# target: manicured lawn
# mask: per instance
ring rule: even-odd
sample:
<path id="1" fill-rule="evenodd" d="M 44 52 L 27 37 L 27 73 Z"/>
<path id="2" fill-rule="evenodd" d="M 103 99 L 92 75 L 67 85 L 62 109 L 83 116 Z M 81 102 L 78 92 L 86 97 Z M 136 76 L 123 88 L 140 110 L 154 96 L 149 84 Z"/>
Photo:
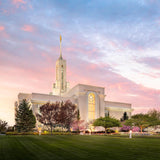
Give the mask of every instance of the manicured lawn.
<path id="1" fill-rule="evenodd" d="M 156 137 L 146 137 L 140 138 L 140 137 L 129 139 L 128 137 L 104 136 L 81 136 L 61 135 L 57 136 L 0 136 L 0 160 L 59 160 L 79 160 L 83 159 L 88 160 L 160 160 L 160 138 Z"/>

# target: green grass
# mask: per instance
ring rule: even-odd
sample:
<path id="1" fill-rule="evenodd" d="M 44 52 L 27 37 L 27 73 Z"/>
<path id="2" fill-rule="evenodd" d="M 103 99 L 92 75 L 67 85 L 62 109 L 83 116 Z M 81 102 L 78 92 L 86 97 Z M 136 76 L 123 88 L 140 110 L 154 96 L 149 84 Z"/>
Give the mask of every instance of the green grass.
<path id="1" fill-rule="evenodd" d="M 82 160 L 80 159 L 89 160 L 147 160 L 156 160 L 160 159 L 160 137 L 138 137 L 130 139 L 128 137 L 114 136 L 80 136 L 76 135 L 72 136 L 62 135 L 60 136 L 0 136 L 0 160 L 65 160 Z"/>

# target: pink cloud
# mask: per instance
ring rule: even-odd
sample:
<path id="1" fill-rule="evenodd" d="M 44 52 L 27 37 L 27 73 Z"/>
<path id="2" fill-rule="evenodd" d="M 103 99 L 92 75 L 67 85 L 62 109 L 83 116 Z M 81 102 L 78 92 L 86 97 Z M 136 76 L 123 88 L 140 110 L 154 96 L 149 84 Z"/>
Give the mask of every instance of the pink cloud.
<path id="1" fill-rule="evenodd" d="M 109 44 L 114 48 L 118 48 L 118 46 L 115 42 L 111 41 L 109 41 Z"/>
<path id="2" fill-rule="evenodd" d="M 16 9 L 20 9 L 19 8 L 23 10 L 25 10 L 29 8 L 30 9 L 32 9 L 32 5 L 29 3 L 27 3 L 31 1 L 29 0 L 11 0 L 12 4 L 16 7 L 13 7 L 13 11 L 12 12 L 16 12 Z M 12 11 L 8 11 L 7 13 L 12 13 L 10 12 Z"/>
<path id="3" fill-rule="evenodd" d="M 0 31 L 6 30 L 5 29 L 5 27 L 4 26 L 0 26 Z"/>
<path id="4" fill-rule="evenodd" d="M 26 1 L 22 0 L 12 0 L 12 3 L 18 8 L 21 6 L 19 5 L 23 5 L 27 3 Z"/>
<path id="5" fill-rule="evenodd" d="M 12 0 L 12 3 L 17 4 L 17 3 L 21 3 L 25 4 L 27 2 L 23 0 Z"/>
<path id="6" fill-rule="evenodd" d="M 24 25 L 21 29 L 24 31 L 29 32 L 33 32 L 35 30 L 33 26 L 29 25 Z"/>

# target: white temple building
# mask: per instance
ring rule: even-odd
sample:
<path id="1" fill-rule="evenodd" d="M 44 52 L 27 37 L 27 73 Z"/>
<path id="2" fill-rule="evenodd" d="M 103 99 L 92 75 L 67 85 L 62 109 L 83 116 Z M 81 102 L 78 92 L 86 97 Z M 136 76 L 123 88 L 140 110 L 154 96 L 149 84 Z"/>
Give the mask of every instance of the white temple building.
<path id="1" fill-rule="evenodd" d="M 78 84 L 72 88 L 69 88 L 69 82 L 67 82 L 66 65 L 66 60 L 63 59 L 61 49 L 61 43 L 62 39 L 60 36 L 60 55 L 56 62 L 56 80 L 54 84 L 53 82 L 52 92 L 48 94 L 36 93 L 19 93 L 18 96 L 18 103 L 19 103 L 24 99 L 28 99 L 26 100 L 30 101 L 33 112 L 35 114 L 39 111 L 39 107 L 44 104 L 48 102 L 53 103 L 57 101 L 61 101 L 70 100 L 72 101 L 72 103 L 76 104 L 79 109 L 80 113 L 80 116 L 81 120 L 85 120 L 87 122 L 96 119 L 100 117 L 109 116 L 117 119 L 121 119 L 126 111 L 127 114 L 130 118 L 132 110 L 131 105 L 131 104 L 120 102 L 114 102 L 108 101 L 106 96 L 105 93 L 105 88 L 103 87 L 89 85 L 83 84 Z"/>

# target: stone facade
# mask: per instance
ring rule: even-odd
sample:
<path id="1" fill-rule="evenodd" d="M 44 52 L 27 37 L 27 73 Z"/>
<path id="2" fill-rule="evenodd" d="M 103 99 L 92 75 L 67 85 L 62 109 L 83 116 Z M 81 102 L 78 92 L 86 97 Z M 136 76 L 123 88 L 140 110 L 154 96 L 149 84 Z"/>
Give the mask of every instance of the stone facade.
<path id="1" fill-rule="evenodd" d="M 128 117 L 130 118 L 131 117 L 132 107 L 131 109 L 131 104 L 118 102 L 105 101 L 105 113 L 106 117 L 108 115 L 111 117 L 113 117 L 117 119 L 121 119 L 123 116 L 126 111 Z"/>

